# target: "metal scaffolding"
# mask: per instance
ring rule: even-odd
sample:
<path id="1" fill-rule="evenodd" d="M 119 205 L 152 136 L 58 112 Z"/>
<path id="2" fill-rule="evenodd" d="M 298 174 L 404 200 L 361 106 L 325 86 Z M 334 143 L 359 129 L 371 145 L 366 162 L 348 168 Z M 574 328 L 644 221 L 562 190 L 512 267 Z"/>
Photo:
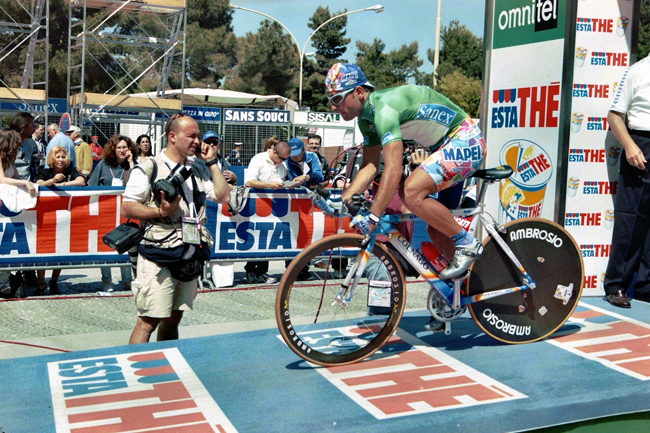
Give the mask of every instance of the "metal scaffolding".
<path id="1" fill-rule="evenodd" d="M 47 103 L 49 72 L 49 49 L 48 45 L 49 33 L 49 0 L 13 0 L 0 8 L 0 32 L 13 38 L 10 42 L 0 49 L 0 63 L 7 60 L 16 50 L 26 46 L 26 50 L 20 87 L 12 87 L 0 78 L 0 101 L 15 103 L 16 110 L 3 110 L 8 114 L 12 111 L 28 111 L 34 114 L 38 112 L 46 118 L 42 121 L 47 123 Z M 43 106 L 40 110 L 36 109 L 35 105 Z M 18 9 L 13 11 L 12 6 Z"/>
<path id="2" fill-rule="evenodd" d="M 146 125 L 148 134 L 154 139 L 161 133 L 161 126 L 172 113 L 181 110 L 183 101 L 163 99 L 171 79 L 175 77 L 181 88 L 181 94 L 185 84 L 185 31 L 187 23 L 186 0 L 72 0 L 69 5 L 69 34 L 67 96 L 71 119 L 86 132 L 106 138 L 108 134 L 116 133 L 123 123 Z M 156 96 L 133 97 L 131 93 L 145 93 L 142 83 L 142 79 L 157 80 Z M 94 73 L 92 90 L 88 85 L 89 78 L 88 73 L 92 66 Z"/>

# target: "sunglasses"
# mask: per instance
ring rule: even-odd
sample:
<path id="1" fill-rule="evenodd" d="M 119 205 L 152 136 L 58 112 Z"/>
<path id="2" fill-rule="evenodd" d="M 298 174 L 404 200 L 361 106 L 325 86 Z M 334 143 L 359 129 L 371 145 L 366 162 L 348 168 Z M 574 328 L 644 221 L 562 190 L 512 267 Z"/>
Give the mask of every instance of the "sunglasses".
<path id="1" fill-rule="evenodd" d="M 337 93 L 329 97 L 328 98 L 329 102 L 334 105 L 337 106 L 341 104 L 345 98 L 348 93 L 352 92 L 355 88 L 352 88 L 340 93 Z"/>
<path id="2" fill-rule="evenodd" d="M 166 124 L 165 131 L 167 135 L 171 131 L 171 127 L 176 120 L 182 117 L 188 116 L 184 113 L 182 111 L 171 116 Z"/>
<path id="3" fill-rule="evenodd" d="M 277 151 L 278 150 L 273 149 L 278 158 L 282 161 L 284 161 L 288 159 L 289 158 L 285 158 L 281 157 Z"/>

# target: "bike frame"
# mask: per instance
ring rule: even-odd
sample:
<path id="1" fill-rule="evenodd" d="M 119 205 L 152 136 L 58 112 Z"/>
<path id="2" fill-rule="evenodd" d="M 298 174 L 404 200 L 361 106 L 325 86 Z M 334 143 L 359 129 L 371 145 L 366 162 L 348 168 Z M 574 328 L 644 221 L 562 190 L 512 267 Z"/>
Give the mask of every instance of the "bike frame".
<path id="1" fill-rule="evenodd" d="M 338 302 L 344 305 L 351 299 L 354 288 L 363 274 L 378 235 L 384 235 L 397 250 L 419 273 L 421 277 L 425 279 L 444 301 L 446 305 L 455 310 L 469 304 L 523 290 L 536 288 L 536 284 L 524 268 L 505 241 L 498 234 L 498 229 L 484 217 L 484 199 L 487 188 L 492 182 L 485 181 L 482 185 L 475 208 L 459 209 L 450 211 L 453 216 L 466 217 L 473 216 L 468 232 L 474 236 L 481 227 L 488 232 L 520 272 L 522 276 L 522 285 L 483 293 L 472 296 L 462 296 L 460 292 L 460 281 L 455 283 L 442 280 L 437 271 L 420 252 L 413 248 L 409 241 L 394 227 L 395 223 L 419 219 L 419 217 L 413 214 L 383 215 L 373 231 L 367 237 L 365 250 L 359 253 L 356 261 L 348 273 L 339 293 L 336 298 Z"/>

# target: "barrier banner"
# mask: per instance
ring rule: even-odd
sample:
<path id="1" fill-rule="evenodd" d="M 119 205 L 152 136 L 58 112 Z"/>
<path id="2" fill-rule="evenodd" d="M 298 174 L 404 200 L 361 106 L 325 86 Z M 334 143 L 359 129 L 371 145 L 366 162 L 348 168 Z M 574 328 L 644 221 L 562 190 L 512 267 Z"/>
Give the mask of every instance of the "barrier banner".
<path id="1" fill-rule="evenodd" d="M 614 221 L 613 202 L 617 187 L 618 169 L 622 147 L 610 131 L 607 122 L 607 116 L 617 84 L 627 67 L 631 65 L 633 25 L 631 24 L 634 5 L 632 1 L 602 0 L 598 2 L 580 2 L 577 9 L 576 40 L 571 108 L 571 127 L 567 180 L 565 226 L 579 245 L 583 256 L 585 272 L 584 296 L 600 296 L 604 294 L 602 285 L 610 251 L 612 231 Z"/>
<path id="2" fill-rule="evenodd" d="M 74 266 L 127 263 L 129 259 L 127 254 L 120 255 L 102 243 L 103 236 L 126 220 L 120 217 L 121 197 L 124 187 L 85 187 L 51 188 L 41 187 L 36 206 L 19 212 L 11 212 L 0 202 L 0 269 L 13 269 L 23 267 L 46 266 L 50 268 Z M 208 201 L 207 212 L 207 227 L 215 240 L 211 255 L 212 259 L 232 260 L 261 258 L 282 259 L 295 256 L 305 247 L 325 236 L 337 233 L 341 220 L 325 216 L 304 193 L 287 190 L 251 190 L 247 204 L 237 216 L 230 215 L 226 206 Z M 343 221 L 344 231 L 350 231 L 348 218 Z"/>

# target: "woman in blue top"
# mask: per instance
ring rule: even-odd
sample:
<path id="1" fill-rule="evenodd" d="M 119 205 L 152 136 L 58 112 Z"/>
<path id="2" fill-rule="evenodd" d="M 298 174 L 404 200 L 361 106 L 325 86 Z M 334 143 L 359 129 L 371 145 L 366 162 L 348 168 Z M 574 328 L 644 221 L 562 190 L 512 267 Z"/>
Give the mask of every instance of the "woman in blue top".
<path id="1" fill-rule="evenodd" d="M 133 155 L 138 155 L 138 150 L 134 142 L 128 137 L 118 134 L 110 138 L 104 147 L 101 160 L 94 169 L 88 181 L 88 186 L 107 186 L 122 187 L 127 179 L 128 171 L 134 166 Z M 103 290 L 109 292 L 113 291 L 111 268 L 107 267 L 101 267 Z M 131 284 L 133 277 L 130 267 L 120 266 L 122 282 L 125 289 L 131 290 Z"/>

